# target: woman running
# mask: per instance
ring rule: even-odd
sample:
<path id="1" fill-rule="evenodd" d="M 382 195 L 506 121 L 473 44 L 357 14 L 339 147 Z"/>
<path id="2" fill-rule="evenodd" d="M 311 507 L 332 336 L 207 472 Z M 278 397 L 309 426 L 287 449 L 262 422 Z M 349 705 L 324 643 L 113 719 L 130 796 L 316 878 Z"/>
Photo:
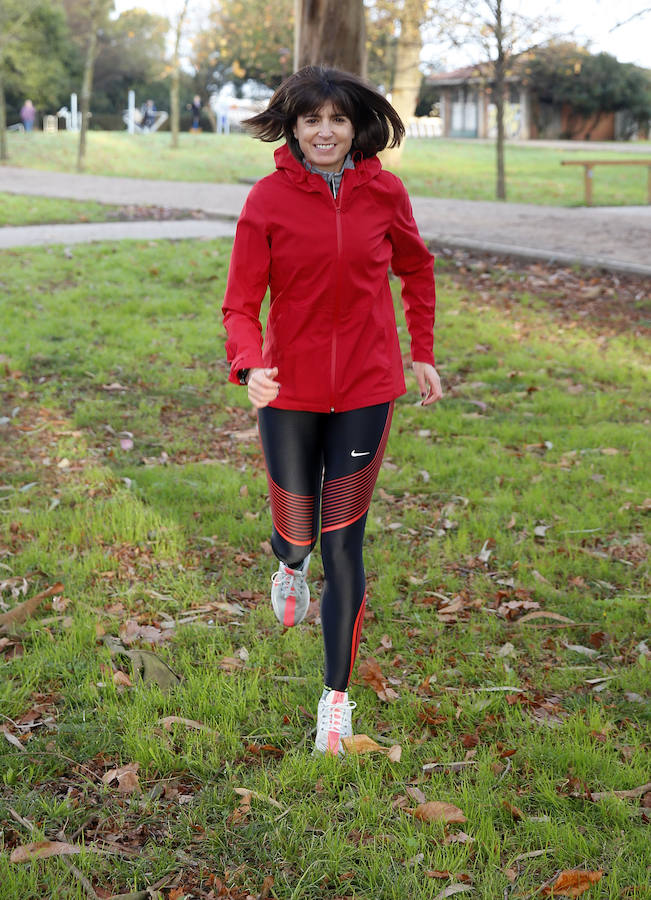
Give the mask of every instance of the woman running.
<path id="1" fill-rule="evenodd" d="M 325 651 L 324 689 L 318 706 L 315 752 L 344 754 L 342 739 L 352 735 L 351 711 L 356 704 L 348 700 L 348 687 L 359 643 L 366 599 L 362 546 L 367 513 L 389 433 L 394 400 L 405 392 L 403 366 L 388 276 L 389 265 L 402 282 L 402 296 L 411 342 L 411 358 L 424 406 L 441 399 L 441 388 L 432 353 L 435 297 L 433 258 L 419 236 L 405 188 L 397 177 L 383 170 L 376 153 L 404 138 L 403 122 L 387 100 L 358 77 L 332 68 L 306 67 L 291 75 L 276 91 L 267 109 L 245 123 L 254 136 L 266 141 L 287 140 L 275 153 L 276 171 L 253 185 L 238 222 L 223 308 L 231 382 L 248 385 L 249 399 L 256 409 L 268 478 L 273 529 L 271 544 L 280 564 L 272 579 L 271 601 L 276 617 L 286 628 L 299 624 L 305 616 L 310 601 L 306 577 L 321 518 L 321 551 L 324 574 L 321 613 Z M 268 286 L 270 303 L 263 344 L 260 310 Z"/>

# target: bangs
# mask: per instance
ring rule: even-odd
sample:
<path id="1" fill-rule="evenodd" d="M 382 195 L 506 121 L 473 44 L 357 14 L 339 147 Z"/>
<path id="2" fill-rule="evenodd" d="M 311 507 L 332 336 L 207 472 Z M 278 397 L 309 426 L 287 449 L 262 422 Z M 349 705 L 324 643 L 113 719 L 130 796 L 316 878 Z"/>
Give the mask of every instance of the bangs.
<path id="1" fill-rule="evenodd" d="M 298 97 L 294 98 L 291 111 L 294 116 L 308 116 L 318 112 L 327 102 L 331 102 L 335 115 L 344 115 L 354 123 L 357 117 L 355 105 L 349 94 L 336 85 L 326 83 L 317 85 L 311 85 Z"/>

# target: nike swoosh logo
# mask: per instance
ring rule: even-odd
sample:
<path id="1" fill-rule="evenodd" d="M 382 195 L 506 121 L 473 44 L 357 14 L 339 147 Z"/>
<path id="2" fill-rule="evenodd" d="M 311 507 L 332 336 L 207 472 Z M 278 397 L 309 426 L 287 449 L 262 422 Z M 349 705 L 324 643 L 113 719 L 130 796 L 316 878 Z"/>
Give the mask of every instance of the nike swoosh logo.
<path id="1" fill-rule="evenodd" d="M 351 456 L 354 457 L 362 457 L 360 456 L 370 455 L 370 451 L 362 452 L 353 450 L 352 452 L 351 450 Z"/>

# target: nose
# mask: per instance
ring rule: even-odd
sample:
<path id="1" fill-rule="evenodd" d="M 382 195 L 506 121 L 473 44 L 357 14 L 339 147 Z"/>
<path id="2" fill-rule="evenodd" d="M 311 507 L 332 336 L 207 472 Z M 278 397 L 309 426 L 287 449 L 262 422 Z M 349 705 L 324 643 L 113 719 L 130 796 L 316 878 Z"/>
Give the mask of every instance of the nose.
<path id="1" fill-rule="evenodd" d="M 332 134 L 332 128 L 329 120 L 326 120 L 321 123 L 319 131 L 320 135 L 328 136 Z"/>

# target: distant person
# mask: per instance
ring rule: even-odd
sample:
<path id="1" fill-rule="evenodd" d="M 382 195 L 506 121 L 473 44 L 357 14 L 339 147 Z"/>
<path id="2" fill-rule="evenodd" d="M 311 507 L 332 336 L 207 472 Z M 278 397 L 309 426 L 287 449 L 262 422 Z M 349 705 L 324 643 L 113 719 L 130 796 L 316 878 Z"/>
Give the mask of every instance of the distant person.
<path id="1" fill-rule="evenodd" d="M 20 117 L 26 132 L 31 132 L 33 129 L 36 113 L 36 111 L 31 99 L 26 99 L 20 111 Z"/>
<path id="2" fill-rule="evenodd" d="M 321 522 L 321 551 L 325 580 L 320 606 L 325 653 L 324 688 L 319 700 L 315 753 L 344 754 L 342 739 L 353 735 L 348 687 L 360 639 L 366 600 L 366 585 L 362 549 L 366 519 L 388 436 L 395 399 L 406 392 L 403 364 L 388 274 L 389 266 L 401 282 L 414 371 L 425 407 L 442 397 L 433 354 L 435 299 L 433 258 L 419 234 L 405 187 L 396 176 L 383 169 L 376 153 L 404 138 L 404 125 L 390 102 L 360 78 L 335 69 L 307 66 L 280 84 L 267 109 L 244 122 L 254 136 L 266 141 L 286 140 L 275 152 L 276 171 L 257 182 L 249 193 L 237 227 L 223 308 L 231 382 L 248 385 L 248 398 L 255 408 L 267 470 L 272 522 L 271 546 L 280 564 L 272 579 L 271 604 L 277 619 L 286 627 L 298 625 L 306 615 L 310 597 L 306 577 Z M 269 285 L 270 301 L 264 344 L 259 311 Z"/>
<path id="3" fill-rule="evenodd" d="M 142 127 L 146 129 L 151 129 L 156 120 L 156 107 L 153 99 L 148 99 L 141 109 L 142 115 Z"/>
<path id="4" fill-rule="evenodd" d="M 229 134 L 230 126 L 228 115 L 229 107 L 229 103 L 227 98 L 220 96 L 219 95 L 216 107 L 217 123 L 217 133 L 222 134 Z"/>
<path id="5" fill-rule="evenodd" d="M 193 99 L 192 103 L 186 107 L 191 110 L 192 116 L 192 130 L 198 130 L 199 126 L 202 107 L 200 95 L 196 94 Z"/>

